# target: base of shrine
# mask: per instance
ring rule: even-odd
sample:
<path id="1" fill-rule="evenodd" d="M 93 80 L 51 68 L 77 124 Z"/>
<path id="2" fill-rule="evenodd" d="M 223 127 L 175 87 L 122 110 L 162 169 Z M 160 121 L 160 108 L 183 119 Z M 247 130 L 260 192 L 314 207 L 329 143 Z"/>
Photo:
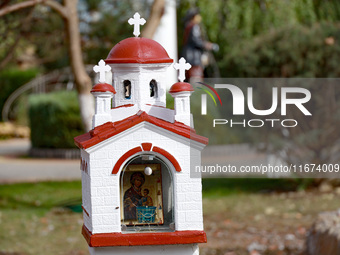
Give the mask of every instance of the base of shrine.
<path id="1" fill-rule="evenodd" d="M 171 255 L 199 255 L 199 251 L 198 244 L 182 244 L 180 245 L 167 245 L 133 246 L 126 246 L 104 247 L 89 247 L 89 251 L 91 255 L 137 255 L 135 254 L 142 255 L 150 255 L 154 254 Z"/>

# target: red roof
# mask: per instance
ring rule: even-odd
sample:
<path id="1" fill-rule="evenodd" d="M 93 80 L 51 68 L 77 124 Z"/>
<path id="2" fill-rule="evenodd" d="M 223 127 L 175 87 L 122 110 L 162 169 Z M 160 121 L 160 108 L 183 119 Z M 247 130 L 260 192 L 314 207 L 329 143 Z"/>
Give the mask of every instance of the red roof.
<path id="1" fill-rule="evenodd" d="M 139 112 L 137 114 L 120 121 L 114 122 L 108 122 L 102 125 L 96 127 L 92 130 L 87 133 L 81 135 L 74 138 L 75 143 L 79 148 L 86 149 L 91 147 L 101 142 L 122 132 L 136 125 L 145 121 L 170 131 L 177 134 L 196 141 L 204 144 L 208 144 L 208 138 L 196 134 L 195 130 L 184 124 L 179 122 L 171 123 L 149 115 L 145 112 Z"/>
<path id="2" fill-rule="evenodd" d="M 153 40 L 147 38 L 139 37 L 131 37 L 121 41 L 112 48 L 105 62 L 108 63 L 139 63 L 143 64 L 152 63 L 171 63 L 174 61 L 168 55 L 166 51 L 160 44 Z"/>
<path id="3" fill-rule="evenodd" d="M 169 93 L 174 93 L 186 91 L 194 91 L 193 86 L 192 88 L 191 84 L 184 82 L 178 82 L 174 84 L 170 87 Z"/>
<path id="4" fill-rule="evenodd" d="M 116 94 L 116 92 L 112 85 L 105 83 L 99 83 L 94 86 L 93 87 L 91 91 L 92 92 L 110 92 L 114 94 Z"/>

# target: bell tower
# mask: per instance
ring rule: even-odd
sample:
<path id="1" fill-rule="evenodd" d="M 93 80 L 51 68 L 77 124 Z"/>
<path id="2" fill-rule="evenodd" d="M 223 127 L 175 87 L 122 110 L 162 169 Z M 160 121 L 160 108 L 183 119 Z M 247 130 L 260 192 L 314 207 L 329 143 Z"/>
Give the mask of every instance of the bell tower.
<path id="1" fill-rule="evenodd" d="M 167 84 L 166 75 L 166 71 L 173 61 L 161 45 L 151 39 L 138 37 L 140 33 L 140 25 L 144 25 L 145 21 L 137 12 L 133 18 L 129 19 L 129 24 L 134 25 L 134 33 L 135 37 L 128 38 L 120 42 L 113 47 L 105 61 L 111 68 L 112 72 L 113 86 L 117 93 L 113 102 L 114 107 L 126 105 L 137 105 L 140 110 L 145 110 L 145 105 L 152 105 L 166 107 L 166 90 Z"/>

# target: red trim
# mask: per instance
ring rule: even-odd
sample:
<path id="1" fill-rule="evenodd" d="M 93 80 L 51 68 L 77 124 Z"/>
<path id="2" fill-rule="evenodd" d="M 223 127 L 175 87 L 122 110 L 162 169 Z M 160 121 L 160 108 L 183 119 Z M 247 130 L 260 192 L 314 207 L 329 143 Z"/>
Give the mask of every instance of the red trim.
<path id="1" fill-rule="evenodd" d="M 184 82 L 178 82 L 174 84 L 170 87 L 169 93 L 174 93 L 186 91 L 194 91 L 193 86 L 192 88 L 191 84 Z"/>
<path id="2" fill-rule="evenodd" d="M 89 245 L 90 247 L 91 245 L 91 239 L 92 233 L 84 226 L 86 225 L 83 225 L 82 230 L 82 234 L 86 240 Z"/>
<path id="3" fill-rule="evenodd" d="M 115 109 L 125 107 L 131 107 L 135 105 L 133 104 L 127 104 L 119 106 L 118 106 L 111 109 Z"/>
<path id="4" fill-rule="evenodd" d="M 127 152 L 122 156 L 119 159 L 115 165 L 112 171 L 112 174 L 117 174 L 121 166 L 128 158 L 137 153 L 142 151 L 141 147 L 136 147 L 132 149 Z"/>
<path id="5" fill-rule="evenodd" d="M 116 92 L 112 85 L 105 83 L 99 83 L 97 84 L 92 88 L 91 93 L 94 92 L 110 92 L 114 94 L 116 94 Z"/>
<path id="6" fill-rule="evenodd" d="M 89 214 L 86 209 L 82 206 L 82 208 L 86 215 L 89 217 Z"/>
<path id="7" fill-rule="evenodd" d="M 102 125 L 96 127 L 89 132 L 74 138 L 75 143 L 78 147 L 82 149 L 86 149 L 91 147 L 103 141 L 124 131 L 136 125 L 145 121 L 172 132 L 190 139 L 204 144 L 208 144 L 208 138 L 195 134 L 195 130 L 184 124 L 179 122 L 170 123 L 170 122 L 149 115 L 145 112 L 139 111 L 137 114 L 120 121 L 114 122 L 108 122 Z"/>
<path id="8" fill-rule="evenodd" d="M 119 159 L 115 165 L 112 171 L 112 174 L 116 174 L 118 173 L 121 166 L 127 159 L 137 153 L 142 151 L 141 147 L 135 147 L 127 152 L 120 158 Z M 173 156 L 168 152 L 167 151 L 156 146 L 155 145 L 152 149 L 152 151 L 153 151 L 160 154 L 164 156 L 172 163 L 175 168 L 177 172 L 181 172 L 181 168 L 178 162 L 175 158 L 174 156 Z M 146 151 L 151 151 L 152 143 L 142 143 L 143 150 Z"/>
<path id="9" fill-rule="evenodd" d="M 158 107 L 168 109 L 170 109 L 165 107 L 165 106 L 156 105 L 150 104 L 146 104 L 146 105 L 154 107 Z"/>
<path id="10" fill-rule="evenodd" d="M 152 145 L 152 143 L 143 143 L 141 144 L 144 151 L 151 151 Z"/>
<path id="11" fill-rule="evenodd" d="M 122 246 L 129 246 L 152 245 L 165 245 L 182 244 L 205 243 L 207 242 L 206 233 L 203 231 L 194 230 L 192 231 L 177 231 L 173 232 L 133 233 L 129 233 L 125 234 L 121 233 L 110 233 L 92 234 L 83 224 L 82 233 L 88 243 L 90 247 Z"/>
<path id="12" fill-rule="evenodd" d="M 141 64 L 158 63 L 173 63 L 173 61 L 174 60 L 165 58 L 155 59 L 144 59 L 126 58 L 117 58 L 113 59 L 107 59 L 104 61 L 108 64 L 113 63 L 123 63 L 121 64 L 128 63 L 137 63 Z"/>
<path id="13" fill-rule="evenodd" d="M 152 63 L 173 63 L 173 59 L 169 57 L 165 49 L 157 42 L 151 39 L 140 37 L 131 37 L 125 39 L 121 41 L 112 48 L 105 62 L 108 63 L 139 63 L 143 64 Z"/>
<path id="14" fill-rule="evenodd" d="M 175 168 L 177 172 L 181 172 L 181 168 L 178 162 L 175 158 L 174 156 L 173 156 L 168 152 L 167 151 L 156 146 L 154 146 L 152 150 L 153 151 L 161 154 L 167 158 L 173 165 Z"/>

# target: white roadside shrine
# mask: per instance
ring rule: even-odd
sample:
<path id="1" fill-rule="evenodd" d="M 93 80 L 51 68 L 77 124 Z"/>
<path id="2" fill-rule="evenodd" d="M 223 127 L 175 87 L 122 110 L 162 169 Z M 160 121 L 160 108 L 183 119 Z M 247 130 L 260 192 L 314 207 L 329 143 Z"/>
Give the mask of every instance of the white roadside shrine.
<path id="1" fill-rule="evenodd" d="M 199 255 L 198 243 L 206 243 L 206 235 L 203 229 L 202 196 L 201 178 L 191 178 L 190 173 L 191 166 L 201 164 L 201 152 L 209 140 L 197 134 L 193 128 L 190 110 L 190 96 L 193 91 L 192 85 L 184 82 L 184 71 L 190 68 L 183 58 L 175 67 L 179 69 L 180 81 L 172 85 L 169 92 L 174 98 L 175 110 L 166 108 L 167 69 L 173 62 L 161 45 L 150 39 L 138 37 L 140 16 L 135 13 L 134 19 L 128 22 L 134 25 L 135 37 L 127 38 L 113 47 L 104 63 L 100 61 L 94 71 L 99 72 L 100 80 L 92 89 L 96 104 L 92 130 L 74 139 L 81 152 L 82 188 L 82 200 L 84 224 L 82 232 L 89 246 L 90 255 L 103 255 L 114 254 L 123 255 L 142 254 L 140 255 L 162 254 Z M 106 78 L 112 76 L 112 81 Z"/>

